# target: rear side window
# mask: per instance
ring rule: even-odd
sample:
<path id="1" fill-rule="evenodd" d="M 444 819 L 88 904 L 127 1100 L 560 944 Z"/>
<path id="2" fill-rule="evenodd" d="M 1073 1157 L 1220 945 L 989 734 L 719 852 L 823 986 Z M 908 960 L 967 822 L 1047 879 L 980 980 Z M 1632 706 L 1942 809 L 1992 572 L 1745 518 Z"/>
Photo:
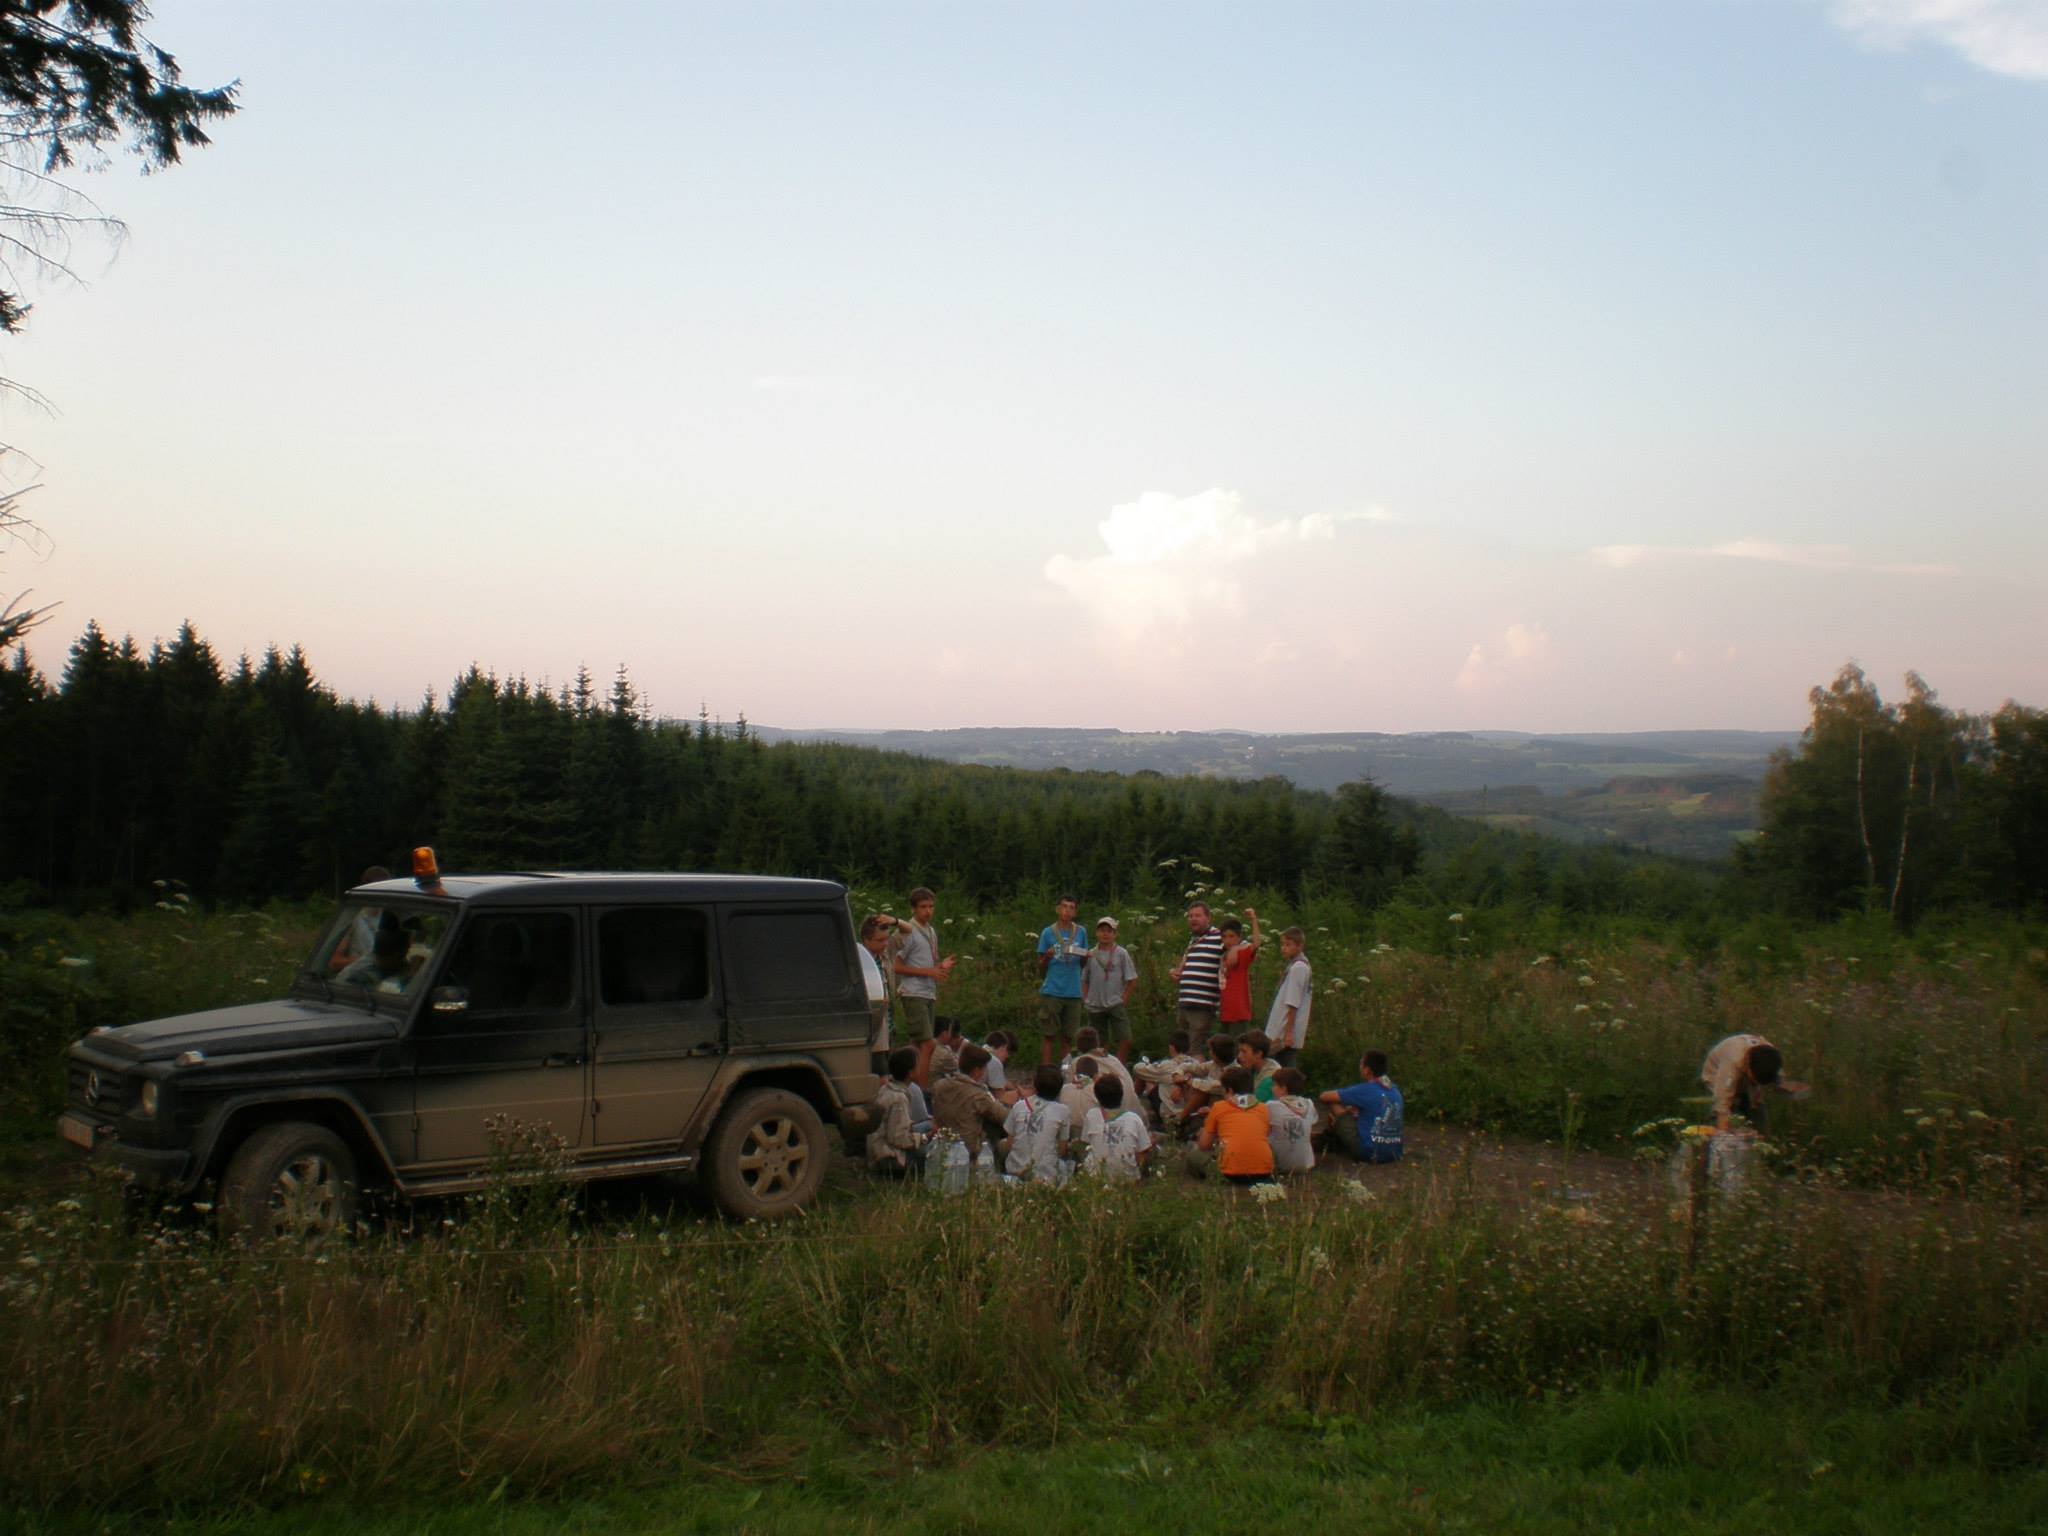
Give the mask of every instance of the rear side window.
<path id="1" fill-rule="evenodd" d="M 441 983 L 466 989 L 471 1013 L 556 1011 L 568 1006 L 573 994 L 575 959 L 574 919 L 566 913 L 509 912 L 477 914 L 465 927 Z"/>
<path id="2" fill-rule="evenodd" d="M 600 917 L 598 938 L 601 993 L 604 1004 L 613 1007 L 696 1001 L 709 996 L 709 924 L 702 910 L 678 907 L 646 907 L 611 911 Z"/>
<path id="3" fill-rule="evenodd" d="M 843 941 L 844 915 L 824 912 L 758 912 L 737 914 L 729 922 L 732 973 L 742 999 L 756 1003 L 839 998 L 852 987 L 852 975 Z"/>

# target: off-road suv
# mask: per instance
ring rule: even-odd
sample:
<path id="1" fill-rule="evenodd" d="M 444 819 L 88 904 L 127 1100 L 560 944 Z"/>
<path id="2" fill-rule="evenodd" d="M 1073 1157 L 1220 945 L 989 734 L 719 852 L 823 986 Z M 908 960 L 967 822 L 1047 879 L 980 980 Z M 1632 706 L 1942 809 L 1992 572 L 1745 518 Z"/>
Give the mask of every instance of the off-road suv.
<path id="1" fill-rule="evenodd" d="M 379 1186 L 410 1196 L 475 1190 L 492 1175 L 493 1122 L 550 1128 L 565 1145 L 566 1177 L 585 1180 L 665 1172 L 695 1174 L 726 1212 L 755 1218 L 784 1215 L 812 1199 L 825 1172 L 827 1120 L 851 1139 L 863 1133 L 876 1084 L 868 1048 L 872 1023 L 843 886 L 824 881 L 730 876 L 557 873 L 440 878 L 424 849 L 418 876 L 353 889 L 283 1000 L 97 1030 L 71 1047 L 63 1138 L 129 1169 L 139 1184 L 186 1196 L 213 1181 L 223 1220 L 258 1234 L 332 1230 L 353 1221 L 359 1189 Z"/>

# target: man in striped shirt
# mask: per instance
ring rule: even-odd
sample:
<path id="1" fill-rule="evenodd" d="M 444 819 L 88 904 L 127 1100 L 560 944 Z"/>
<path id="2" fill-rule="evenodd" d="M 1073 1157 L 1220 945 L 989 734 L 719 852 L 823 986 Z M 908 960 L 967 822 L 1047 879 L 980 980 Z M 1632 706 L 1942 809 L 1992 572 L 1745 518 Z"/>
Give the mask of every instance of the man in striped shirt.
<path id="1" fill-rule="evenodd" d="M 1186 916 L 1191 937 L 1181 960 L 1171 973 L 1178 984 L 1178 1027 L 1189 1032 L 1191 1039 L 1204 1039 L 1216 1031 L 1221 997 L 1221 966 L 1223 943 L 1221 932 L 1212 925 L 1208 904 L 1197 902 L 1188 908 Z"/>

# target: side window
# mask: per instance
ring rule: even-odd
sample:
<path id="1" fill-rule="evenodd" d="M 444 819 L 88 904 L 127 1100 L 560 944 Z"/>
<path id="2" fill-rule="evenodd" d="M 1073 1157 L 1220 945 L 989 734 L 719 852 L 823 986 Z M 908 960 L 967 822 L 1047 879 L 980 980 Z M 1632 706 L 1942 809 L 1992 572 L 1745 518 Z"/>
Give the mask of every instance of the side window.
<path id="1" fill-rule="evenodd" d="M 679 907 L 646 907 L 613 910 L 599 919 L 598 940 L 601 999 L 609 1007 L 700 1001 L 710 995 L 709 924 L 704 911 Z"/>
<path id="2" fill-rule="evenodd" d="M 467 924 L 439 984 L 466 989 L 471 1014 L 506 1012 L 550 1012 L 567 1007 L 573 995 L 575 938 L 573 917 L 562 912 L 508 912 L 478 914 Z"/>
<path id="3" fill-rule="evenodd" d="M 732 972 L 743 1000 L 752 1003 L 838 998 L 855 985 L 843 939 L 844 915 L 821 912 L 757 912 L 736 914 L 729 923 Z"/>

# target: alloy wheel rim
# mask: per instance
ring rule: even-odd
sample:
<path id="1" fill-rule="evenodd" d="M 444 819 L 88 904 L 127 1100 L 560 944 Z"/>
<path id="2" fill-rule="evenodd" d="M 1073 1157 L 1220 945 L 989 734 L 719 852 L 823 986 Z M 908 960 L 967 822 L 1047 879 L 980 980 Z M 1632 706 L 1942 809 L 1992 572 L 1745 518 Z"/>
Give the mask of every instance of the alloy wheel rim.
<path id="1" fill-rule="evenodd" d="M 788 1195 L 798 1187 L 810 1153 L 808 1142 L 794 1120 L 786 1116 L 765 1117 L 750 1128 L 741 1146 L 736 1165 L 743 1181 L 756 1196 L 766 1198 Z"/>
<path id="2" fill-rule="evenodd" d="M 291 1159 L 276 1175 L 267 1207 L 273 1236 L 322 1238 L 339 1226 L 342 1197 L 341 1181 L 333 1163 L 318 1152 L 305 1152 Z"/>

